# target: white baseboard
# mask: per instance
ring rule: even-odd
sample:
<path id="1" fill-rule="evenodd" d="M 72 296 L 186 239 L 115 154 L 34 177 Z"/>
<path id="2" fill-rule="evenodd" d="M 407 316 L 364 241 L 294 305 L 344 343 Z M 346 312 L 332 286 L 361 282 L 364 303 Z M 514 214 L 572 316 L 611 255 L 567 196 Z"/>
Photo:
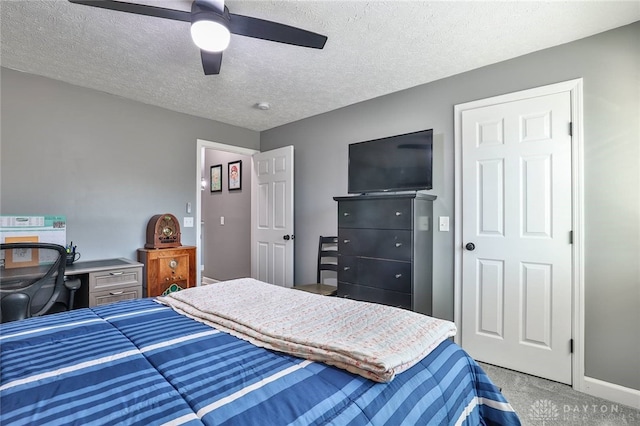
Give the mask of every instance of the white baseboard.
<path id="1" fill-rule="evenodd" d="M 212 278 L 206 277 L 203 276 L 201 281 L 202 285 L 214 284 L 215 283 L 219 282 L 221 281 Z"/>
<path id="2" fill-rule="evenodd" d="M 584 377 L 583 386 L 584 384 L 582 391 L 587 394 L 625 405 L 636 409 L 640 409 L 640 391 L 631 388 L 625 387 L 589 377 Z"/>

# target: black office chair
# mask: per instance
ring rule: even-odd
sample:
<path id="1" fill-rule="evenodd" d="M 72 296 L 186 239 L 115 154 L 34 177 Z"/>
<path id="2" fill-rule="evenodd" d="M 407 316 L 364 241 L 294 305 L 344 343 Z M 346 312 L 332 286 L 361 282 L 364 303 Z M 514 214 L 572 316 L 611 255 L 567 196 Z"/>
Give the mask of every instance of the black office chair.
<path id="1" fill-rule="evenodd" d="M 332 271 L 337 273 L 338 265 L 337 266 L 338 249 L 338 238 L 334 236 L 320 236 L 319 241 L 317 263 L 317 279 L 315 284 L 307 284 L 293 287 L 297 289 L 323 295 L 335 295 L 338 287 L 324 284 L 322 273 L 324 271 Z"/>
<path id="2" fill-rule="evenodd" d="M 29 242 L 0 244 L 0 323 L 8 322 L 45 314 L 61 299 L 61 295 L 66 293 L 64 278 L 66 259 L 66 248 L 56 244 Z"/>

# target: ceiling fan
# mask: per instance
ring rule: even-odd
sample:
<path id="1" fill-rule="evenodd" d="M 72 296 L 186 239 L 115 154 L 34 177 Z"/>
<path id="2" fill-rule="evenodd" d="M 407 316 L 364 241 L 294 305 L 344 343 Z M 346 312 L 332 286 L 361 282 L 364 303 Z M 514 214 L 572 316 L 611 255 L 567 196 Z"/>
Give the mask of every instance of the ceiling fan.
<path id="1" fill-rule="evenodd" d="M 112 0 L 67 0 L 72 3 L 137 14 L 187 22 L 191 23 L 191 34 L 195 44 L 200 48 L 202 63 L 205 75 L 214 75 L 220 73 L 222 57 L 222 53 L 229 43 L 231 33 L 244 36 L 310 48 L 323 49 L 328 37 L 319 34 L 282 24 L 257 18 L 234 14 L 230 13 L 223 0 L 193 0 L 191 11 L 176 10 L 159 7 Z"/>

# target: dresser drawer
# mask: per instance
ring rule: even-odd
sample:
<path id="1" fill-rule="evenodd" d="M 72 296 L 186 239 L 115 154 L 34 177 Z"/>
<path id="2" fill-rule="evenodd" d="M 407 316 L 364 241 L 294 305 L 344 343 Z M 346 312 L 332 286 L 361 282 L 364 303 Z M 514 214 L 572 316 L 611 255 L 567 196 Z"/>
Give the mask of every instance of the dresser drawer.
<path id="1" fill-rule="evenodd" d="M 411 229 L 413 220 L 412 217 L 412 201 L 409 199 L 373 199 L 369 200 L 351 200 L 341 201 L 338 205 L 338 227 L 355 228 L 400 229 Z"/>
<path id="2" fill-rule="evenodd" d="M 411 293 L 411 263 L 403 261 L 383 260 L 377 259 L 359 258 L 358 279 L 358 284 L 404 293 Z"/>
<path id="3" fill-rule="evenodd" d="M 90 293 L 89 298 L 89 306 L 93 307 L 112 303 L 124 300 L 134 299 L 142 297 L 142 288 L 141 284 L 136 286 L 116 288 L 109 291 L 101 291 Z"/>
<path id="4" fill-rule="evenodd" d="M 403 293 L 348 283 L 338 282 L 337 296 L 358 300 L 376 303 L 408 309 L 412 309 L 411 302 L 411 295 L 407 293 Z"/>
<path id="5" fill-rule="evenodd" d="M 411 293 L 412 274 L 412 266 L 410 262 L 402 261 L 385 260 L 341 255 L 338 261 L 338 280 L 344 282 L 400 292 Z"/>
<path id="6" fill-rule="evenodd" d="M 358 283 L 358 262 L 359 258 L 355 256 L 350 256 L 342 254 L 338 256 L 338 266 L 337 277 L 338 281 L 341 281 L 356 284 Z"/>
<path id="7" fill-rule="evenodd" d="M 142 282 L 142 267 L 136 267 L 132 268 L 113 269 L 105 271 L 95 272 L 89 274 L 89 293 L 117 289 L 134 286 L 141 286 Z"/>
<path id="8" fill-rule="evenodd" d="M 341 255 L 348 255 L 406 261 L 411 261 L 412 255 L 412 231 L 408 230 L 386 230 L 343 228 L 339 228 L 338 233 L 338 250 Z"/>

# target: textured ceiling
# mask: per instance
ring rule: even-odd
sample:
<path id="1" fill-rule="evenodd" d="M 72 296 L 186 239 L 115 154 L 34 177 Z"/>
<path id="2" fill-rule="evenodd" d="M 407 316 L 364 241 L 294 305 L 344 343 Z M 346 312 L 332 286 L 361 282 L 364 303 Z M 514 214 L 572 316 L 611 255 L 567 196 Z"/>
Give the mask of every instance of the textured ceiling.
<path id="1" fill-rule="evenodd" d="M 499 2 L 477 1 L 226 1 L 231 13 L 257 17 L 296 26 L 326 35 L 328 40 L 324 50 L 309 49 L 232 35 L 231 45 L 224 54 L 220 76 L 203 76 L 198 49 L 191 42 L 187 23 L 106 10 L 69 3 L 65 0 L 2 0 L 0 4 L 1 24 L 1 66 L 44 76 L 173 110 L 259 131 L 271 128 L 369 99 L 608 30 L 640 19 L 640 2 L 594 1 L 519 1 Z M 169 8 L 189 10 L 190 1 L 139 1 Z M 272 108 L 265 112 L 255 108 L 255 103 L 268 101 Z"/>

